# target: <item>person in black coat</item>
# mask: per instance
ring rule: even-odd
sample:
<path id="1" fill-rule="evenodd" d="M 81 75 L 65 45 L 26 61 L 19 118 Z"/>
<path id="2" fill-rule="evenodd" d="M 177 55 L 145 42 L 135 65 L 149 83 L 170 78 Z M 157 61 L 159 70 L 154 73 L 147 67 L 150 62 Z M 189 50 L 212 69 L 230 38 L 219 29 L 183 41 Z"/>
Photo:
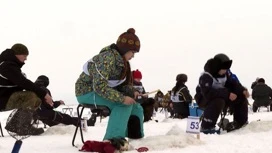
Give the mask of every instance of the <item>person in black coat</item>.
<path id="1" fill-rule="evenodd" d="M 42 101 L 42 103 L 37 111 L 36 110 L 37 115 L 37 119 L 41 120 L 44 124 L 46 124 L 50 126 L 58 125 L 60 123 L 67 125 L 73 125 L 77 126 L 78 122 L 78 117 L 71 117 L 70 115 L 53 110 L 61 105 L 65 105 L 64 101 L 60 100 L 58 101 L 54 101 L 54 103 L 53 107 L 49 105 L 44 101 Z M 46 91 L 50 96 L 51 94 L 51 93 L 49 89 L 47 87 L 49 84 L 49 79 L 48 77 L 44 75 L 41 75 L 36 79 L 35 84 L 37 85 L 42 89 Z M 87 125 L 90 126 L 94 126 L 94 125 L 96 121 L 96 116 L 92 116 L 87 122 Z"/>
<path id="2" fill-rule="evenodd" d="M 173 106 L 174 112 L 174 118 L 179 118 L 181 119 L 186 118 L 190 115 L 189 110 L 189 105 L 192 101 L 192 96 L 191 96 L 189 91 L 186 85 L 185 84 L 187 81 L 187 75 L 185 74 L 178 74 L 176 78 L 176 82 L 177 80 L 175 87 L 174 86 L 171 92 L 171 98 Z"/>
<path id="3" fill-rule="evenodd" d="M 13 117 L 8 121 L 6 126 L 6 130 L 13 132 L 19 135 L 39 135 L 45 131 L 41 128 L 34 128 L 31 124 L 33 113 L 38 108 L 41 103 L 41 99 L 50 105 L 54 105 L 51 96 L 45 91 L 40 88 L 31 81 L 26 78 L 22 73 L 21 69 L 25 63 L 24 63 L 27 59 L 29 52 L 26 46 L 22 44 L 14 44 L 11 49 L 7 49 L 0 54 L 0 111 L 5 111 L 14 109 L 18 109 L 17 110 Z"/>
<path id="4" fill-rule="evenodd" d="M 222 111 L 226 112 L 227 108 L 230 107 L 232 108 L 234 117 L 232 122 L 227 125 L 227 131 L 231 131 L 239 128 L 248 123 L 248 109 L 247 105 L 248 103 L 247 99 L 249 95 L 248 91 L 238 82 L 228 77 L 226 73 L 228 69 L 230 69 L 232 62 L 227 55 L 223 54 L 218 54 L 213 57 L 207 61 L 204 67 L 204 73 L 200 76 L 199 80 L 199 84 L 197 88 L 195 98 L 197 102 L 204 110 L 203 119 L 201 125 L 201 131 L 204 133 L 210 133 L 215 130 L 216 123 L 219 116 Z"/>
<path id="5" fill-rule="evenodd" d="M 40 98 L 46 100 L 44 101 L 50 105 L 52 105 L 53 104 L 52 99 L 48 93 L 47 95 L 47 93 L 25 77 L 22 72 L 21 69 L 25 63 L 24 63 L 29 53 L 27 48 L 25 45 L 21 44 L 14 44 L 11 49 L 7 49 L 1 53 L 0 58 L 0 111 L 15 109 L 11 107 L 17 105 L 12 102 L 8 102 L 13 93 L 20 92 L 24 91 L 22 90 L 29 91 L 30 91 L 34 93 Z M 40 105 L 35 103 L 28 100 L 23 103 L 17 104 L 18 108 L 19 106 L 23 107 L 27 107 L 34 104 L 36 107 Z"/>
<path id="6" fill-rule="evenodd" d="M 255 86 L 252 91 L 252 98 L 254 99 L 253 106 L 253 112 L 255 112 L 257 111 L 259 107 L 263 106 L 268 107 L 266 106 L 270 106 L 270 111 L 272 108 L 272 90 L 269 86 L 265 84 L 265 80 L 262 78 L 260 78 Z"/>

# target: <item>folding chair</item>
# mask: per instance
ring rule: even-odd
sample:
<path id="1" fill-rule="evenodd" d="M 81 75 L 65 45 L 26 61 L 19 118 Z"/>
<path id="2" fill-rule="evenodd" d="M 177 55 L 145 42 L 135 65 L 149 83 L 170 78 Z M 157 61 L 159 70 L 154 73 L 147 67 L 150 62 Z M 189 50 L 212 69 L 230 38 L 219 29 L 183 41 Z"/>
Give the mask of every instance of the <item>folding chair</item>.
<path id="1" fill-rule="evenodd" d="M 110 115 L 110 111 L 108 107 L 106 106 L 101 105 L 87 104 L 79 104 L 77 108 L 78 122 L 78 123 L 75 130 L 72 142 L 72 146 L 75 146 L 75 144 L 74 144 L 78 129 L 79 127 L 81 138 L 82 143 L 84 143 L 85 142 L 83 136 L 82 128 L 81 126 L 81 122 L 83 111 L 86 108 L 90 108 L 92 113 L 96 114 L 96 116 L 100 116 L 100 123 L 101 121 L 103 116 L 105 117 Z M 81 107 L 81 111 L 80 109 Z"/>

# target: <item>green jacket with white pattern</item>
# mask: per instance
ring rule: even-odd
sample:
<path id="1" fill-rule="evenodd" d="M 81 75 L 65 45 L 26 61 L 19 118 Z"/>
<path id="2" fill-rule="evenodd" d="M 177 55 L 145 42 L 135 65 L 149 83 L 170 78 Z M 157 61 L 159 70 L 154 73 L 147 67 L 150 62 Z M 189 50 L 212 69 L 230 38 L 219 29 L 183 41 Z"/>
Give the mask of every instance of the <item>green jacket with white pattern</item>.
<path id="1" fill-rule="evenodd" d="M 133 96 L 135 91 L 132 85 L 129 85 L 124 82 L 116 87 L 108 87 L 108 80 L 121 80 L 122 74 L 125 68 L 125 64 L 123 58 L 119 53 L 115 44 L 111 45 L 106 47 L 101 50 L 100 53 L 92 58 L 93 63 L 89 61 L 86 68 L 87 68 L 89 74 L 82 72 L 76 82 L 75 86 L 75 90 L 76 96 L 80 96 L 94 91 L 99 95 L 104 98 L 113 102 L 124 102 L 124 91 L 126 96 Z"/>

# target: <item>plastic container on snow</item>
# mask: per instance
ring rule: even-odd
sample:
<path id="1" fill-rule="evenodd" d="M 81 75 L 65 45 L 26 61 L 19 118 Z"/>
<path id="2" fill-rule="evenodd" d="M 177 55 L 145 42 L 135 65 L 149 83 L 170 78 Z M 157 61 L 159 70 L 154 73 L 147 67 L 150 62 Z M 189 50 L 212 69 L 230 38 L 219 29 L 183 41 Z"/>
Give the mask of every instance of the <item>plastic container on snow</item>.
<path id="1" fill-rule="evenodd" d="M 190 115 L 191 116 L 195 116 L 199 117 L 203 114 L 203 110 L 199 109 L 199 108 L 197 104 L 198 103 L 192 102 L 189 107 Z"/>

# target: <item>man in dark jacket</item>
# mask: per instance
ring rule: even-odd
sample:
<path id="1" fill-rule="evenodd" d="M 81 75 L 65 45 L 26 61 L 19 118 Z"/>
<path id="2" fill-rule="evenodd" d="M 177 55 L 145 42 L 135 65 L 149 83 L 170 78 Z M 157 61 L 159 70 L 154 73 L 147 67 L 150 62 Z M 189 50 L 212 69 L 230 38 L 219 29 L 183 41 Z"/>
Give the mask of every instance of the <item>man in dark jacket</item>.
<path id="1" fill-rule="evenodd" d="M 259 107 L 263 106 L 268 107 L 266 106 L 270 106 L 270 111 L 272 107 L 271 108 L 272 102 L 272 90 L 269 86 L 265 84 L 265 80 L 262 78 L 260 78 L 255 86 L 252 91 L 252 98 L 254 99 L 253 108 L 253 112 L 256 112 Z"/>
<path id="2" fill-rule="evenodd" d="M 31 125 L 31 122 L 33 114 L 32 113 L 38 108 L 41 103 L 40 99 L 44 99 L 49 105 L 53 105 L 52 99 L 50 95 L 36 85 L 25 77 L 22 73 L 21 69 L 29 53 L 27 47 L 22 44 L 16 44 L 11 47 L 11 49 L 7 49 L 0 54 L 0 111 L 10 110 L 17 109 L 17 110 L 13 117 L 9 121 L 5 127 L 8 131 L 16 133 L 19 135 L 36 135 L 40 134 L 44 132 L 42 128 L 36 128 Z M 18 118 L 22 118 L 22 116 L 26 116 L 24 120 Z"/>
<path id="3" fill-rule="evenodd" d="M 38 116 L 38 119 L 42 121 L 44 123 L 50 126 L 58 125 L 60 123 L 67 125 L 73 125 L 77 126 L 78 122 L 78 117 L 71 117 L 70 115 L 53 110 L 63 104 L 64 105 L 65 104 L 64 101 L 60 100 L 58 101 L 54 101 L 54 103 L 53 107 L 49 105 L 43 100 L 42 99 L 42 103 L 39 108 L 36 112 Z M 41 75 L 36 79 L 35 84 L 42 88 L 44 90 L 51 96 L 51 92 L 50 91 L 47 87 L 49 84 L 49 79 L 48 77 L 44 75 Z M 87 121 L 87 125 L 90 126 L 94 126 L 94 125 L 96 121 L 96 116 L 93 114 L 91 118 Z"/>
<path id="4" fill-rule="evenodd" d="M 205 108 L 202 122 L 201 127 L 201 131 L 206 134 L 215 132 L 215 126 L 220 113 L 228 107 L 232 107 L 234 112 L 233 113 L 234 117 L 233 122 L 229 123 L 226 130 L 231 131 L 239 128 L 246 124 L 248 120 L 248 114 L 247 99 L 249 95 L 248 91 L 239 83 L 228 77 L 226 73 L 228 69 L 230 69 L 232 62 L 227 55 L 223 54 L 218 54 L 213 58 L 208 60 L 204 68 L 204 73 L 200 76 L 199 81 L 198 89 L 196 95 L 196 99 L 199 104 L 203 103 Z"/>

